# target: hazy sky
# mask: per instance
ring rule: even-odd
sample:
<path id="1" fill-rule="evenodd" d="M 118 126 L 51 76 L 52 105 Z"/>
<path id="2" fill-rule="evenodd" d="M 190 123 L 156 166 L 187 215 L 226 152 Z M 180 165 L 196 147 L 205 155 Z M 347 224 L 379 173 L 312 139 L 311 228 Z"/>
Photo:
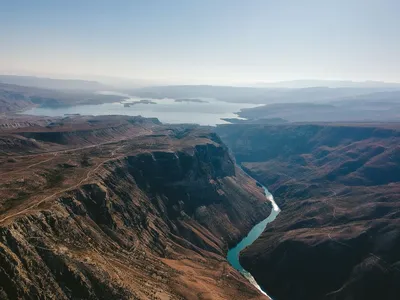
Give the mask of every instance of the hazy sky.
<path id="1" fill-rule="evenodd" d="M 271 81 L 302 79 L 340 79 L 400 81 L 400 0 L 394 0 L 178 0 L 136 0 L 47 0 L 0 0 L 0 73 L 8 72 L 50 75 L 54 74 L 71 76 L 96 75 L 151 79 L 166 79 L 184 82 L 215 83 Z"/>

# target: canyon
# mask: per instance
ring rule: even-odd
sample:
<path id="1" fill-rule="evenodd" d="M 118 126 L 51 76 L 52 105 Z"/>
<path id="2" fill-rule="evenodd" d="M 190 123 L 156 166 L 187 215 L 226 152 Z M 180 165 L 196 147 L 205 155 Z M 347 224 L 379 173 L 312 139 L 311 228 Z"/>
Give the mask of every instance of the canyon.
<path id="1" fill-rule="evenodd" d="M 215 128 L 188 124 L 182 125 L 162 124 L 158 119 L 126 116 L 89 116 L 71 115 L 60 117 L 5 115 L 0 124 L 0 299 L 268 299 L 255 287 L 260 286 L 274 299 L 399 299 L 400 247 L 399 199 L 400 191 L 400 127 L 397 123 L 316 123 L 240 124 L 219 125 Z M 254 227 L 271 214 L 271 202 L 264 196 L 263 184 L 272 193 L 281 211 L 255 242 L 240 252 L 240 264 L 258 283 L 253 284 L 226 261 L 228 250 L 234 248 Z"/>
<path id="2" fill-rule="evenodd" d="M 217 135 L 206 128 L 197 126 L 163 125 L 156 120 L 139 117 L 110 116 L 96 117 L 67 116 L 62 118 L 31 117 L 28 121 L 18 115 L 2 120 L 0 136 L 1 151 L 0 156 L 0 299 L 7 299 L 215 299 L 262 299 L 266 298 L 238 272 L 229 265 L 225 257 L 228 250 L 244 237 L 253 226 L 268 216 L 272 205 L 266 200 L 263 189 L 236 165 L 233 157 Z"/>

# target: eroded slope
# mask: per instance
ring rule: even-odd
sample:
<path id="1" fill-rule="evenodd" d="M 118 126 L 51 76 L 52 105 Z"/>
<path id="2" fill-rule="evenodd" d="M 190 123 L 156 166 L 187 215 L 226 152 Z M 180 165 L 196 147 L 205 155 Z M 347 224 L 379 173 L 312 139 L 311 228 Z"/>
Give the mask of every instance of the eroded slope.
<path id="1" fill-rule="evenodd" d="M 296 125 L 266 126 L 243 125 L 223 126 L 218 129 L 222 138 L 232 149 L 237 159 L 249 173 L 269 188 L 282 210 L 278 217 L 256 242 L 241 254 L 241 263 L 271 294 L 280 299 L 398 299 L 400 295 L 398 283 L 400 279 L 400 183 L 400 135 L 397 124 L 353 124 L 309 125 Z"/>
<path id="2" fill-rule="evenodd" d="M 35 129 L 35 138 L 29 137 L 29 146 L 10 148 L 1 156 L 0 261 L 0 299 L 51 299 L 246 299 L 263 299 L 258 291 L 226 263 L 225 254 L 229 245 L 233 245 L 256 223 L 269 214 L 270 207 L 257 184 L 235 166 L 235 162 L 217 136 L 202 128 L 170 127 L 133 118 L 109 117 L 108 121 L 123 123 L 124 129 L 113 136 L 106 134 L 101 138 L 87 134 L 86 119 L 77 121 L 73 130 L 66 130 L 61 124 L 59 132 L 69 132 L 60 139 L 49 141 L 45 129 Z M 11 136 L 17 140 L 26 138 L 31 129 L 3 132 L 3 139 Z M 102 118 L 90 118 L 91 123 L 103 122 Z M 61 142 L 73 135 L 72 144 Z M 46 140 L 37 138 L 46 135 Z"/>

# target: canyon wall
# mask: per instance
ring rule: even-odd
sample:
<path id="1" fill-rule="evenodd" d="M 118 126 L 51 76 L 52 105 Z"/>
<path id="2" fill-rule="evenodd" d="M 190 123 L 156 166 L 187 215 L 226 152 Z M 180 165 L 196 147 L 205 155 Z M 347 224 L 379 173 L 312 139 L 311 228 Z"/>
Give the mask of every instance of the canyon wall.
<path id="1" fill-rule="evenodd" d="M 242 252 L 240 262 L 272 296 L 278 299 L 398 299 L 400 295 L 399 283 L 400 265 L 400 182 L 400 133 L 398 124 L 291 124 L 277 126 L 255 125 L 229 125 L 216 128 L 218 132 L 247 172 L 269 188 L 282 210 L 278 217 L 264 232 L 256 242 Z"/>

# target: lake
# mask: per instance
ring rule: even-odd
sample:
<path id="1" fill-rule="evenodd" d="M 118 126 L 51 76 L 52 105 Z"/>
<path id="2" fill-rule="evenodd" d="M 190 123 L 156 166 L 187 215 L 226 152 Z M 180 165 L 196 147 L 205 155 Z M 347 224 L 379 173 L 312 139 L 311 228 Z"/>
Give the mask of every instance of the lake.
<path id="1" fill-rule="evenodd" d="M 135 116 L 140 115 L 144 117 L 155 117 L 164 123 L 196 123 L 202 125 L 214 125 L 227 123 L 220 118 L 237 118 L 236 112 L 243 108 L 249 108 L 259 106 L 255 104 L 243 103 L 230 103 L 208 98 L 184 99 L 178 99 L 179 103 L 174 99 L 164 98 L 166 99 L 139 98 L 127 95 L 126 99 L 120 102 L 99 104 L 100 105 L 80 105 L 76 106 L 55 108 L 51 107 L 35 107 L 22 113 L 26 114 L 44 116 L 62 116 L 66 114 L 95 115 L 128 115 Z M 141 101 L 150 103 L 137 103 Z M 121 95 L 118 92 L 113 94 Z"/>

